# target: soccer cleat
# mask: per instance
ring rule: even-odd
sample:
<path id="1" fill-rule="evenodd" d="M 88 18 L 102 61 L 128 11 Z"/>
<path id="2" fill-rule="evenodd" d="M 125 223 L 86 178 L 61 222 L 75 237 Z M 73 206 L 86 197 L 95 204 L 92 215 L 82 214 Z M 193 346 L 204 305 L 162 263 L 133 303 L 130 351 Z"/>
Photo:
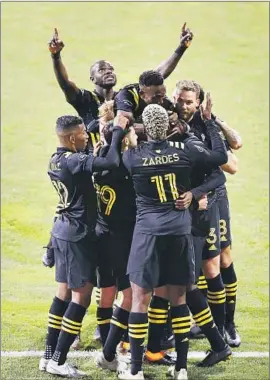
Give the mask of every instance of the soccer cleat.
<path id="1" fill-rule="evenodd" d="M 173 366 L 168 369 L 168 375 L 172 377 L 173 379 L 178 380 L 188 380 L 187 374 L 187 370 L 184 368 L 183 368 L 178 371 L 176 371 L 174 366 Z"/>
<path id="2" fill-rule="evenodd" d="M 131 373 L 130 369 L 123 371 L 118 374 L 118 379 L 123 380 L 145 380 L 144 376 L 143 371 L 139 371 L 137 374 L 133 375 Z"/>
<path id="3" fill-rule="evenodd" d="M 200 327 L 198 325 L 194 324 L 191 328 L 190 330 L 189 337 L 191 339 L 201 339 L 205 338 L 205 336 L 202 331 Z"/>
<path id="4" fill-rule="evenodd" d="M 125 355 L 129 352 L 130 352 L 130 344 L 129 342 L 121 341 L 119 344 L 119 353 L 122 353 L 120 354 Z"/>
<path id="5" fill-rule="evenodd" d="M 39 365 L 39 370 L 42 371 L 46 371 L 48 363 L 50 359 L 46 359 L 42 357 L 40 360 Z"/>
<path id="6" fill-rule="evenodd" d="M 229 346 L 227 344 L 224 349 L 222 351 L 218 352 L 212 351 L 214 350 L 209 350 L 206 357 L 200 362 L 196 365 L 199 367 L 210 367 L 222 361 L 225 361 L 230 359 L 232 354 L 232 352 Z"/>
<path id="7" fill-rule="evenodd" d="M 238 332 L 235 327 L 234 323 L 230 324 L 225 326 L 225 336 L 226 340 L 230 347 L 239 347 L 241 343 L 241 338 Z"/>
<path id="8" fill-rule="evenodd" d="M 58 363 L 53 360 L 49 360 L 46 370 L 48 373 L 60 376 L 71 378 L 77 378 L 86 376 L 88 375 L 84 372 L 79 370 L 74 366 L 70 364 L 67 363 L 67 362 L 62 365 L 58 365 Z"/>
<path id="9" fill-rule="evenodd" d="M 81 339 L 80 338 L 80 334 L 79 332 L 71 346 L 71 348 L 75 350 L 79 350 L 80 348 Z"/>
<path id="10" fill-rule="evenodd" d="M 101 343 L 101 338 L 99 326 L 97 325 L 94 333 L 93 338 L 95 341 L 100 341 Z"/>
<path id="11" fill-rule="evenodd" d="M 166 365 L 168 366 L 175 365 L 176 359 L 169 355 L 164 353 L 164 352 L 153 353 L 149 351 L 146 351 L 144 357 L 144 359 L 147 364 L 156 365 Z"/>
<path id="12" fill-rule="evenodd" d="M 124 371 L 127 369 L 127 365 L 125 362 L 121 361 L 116 357 L 110 362 L 105 359 L 103 352 L 99 352 L 95 360 L 95 362 L 96 366 L 103 369 L 107 369 L 111 371 L 117 372 Z"/>

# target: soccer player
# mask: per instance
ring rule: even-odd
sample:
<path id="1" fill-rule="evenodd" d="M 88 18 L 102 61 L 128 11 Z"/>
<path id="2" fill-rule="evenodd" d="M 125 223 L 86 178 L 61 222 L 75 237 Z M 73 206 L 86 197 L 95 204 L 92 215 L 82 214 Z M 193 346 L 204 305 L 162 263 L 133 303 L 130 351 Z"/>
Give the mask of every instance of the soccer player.
<path id="1" fill-rule="evenodd" d="M 116 93 L 114 90 L 117 80 L 113 65 L 105 60 L 96 61 L 90 68 L 90 79 L 96 87 L 93 91 L 78 88 L 75 83 L 70 80 L 65 67 L 62 61 L 61 52 L 64 47 L 64 43 L 59 37 L 58 31 L 55 27 L 53 38 L 49 42 L 49 50 L 51 54 L 55 75 L 59 85 L 65 95 L 67 102 L 72 105 L 83 119 L 86 126 L 94 119 L 98 119 L 98 109 L 100 105 L 106 101 L 114 99 Z M 177 65 L 179 61 L 191 43 L 193 38 L 193 33 L 187 28 L 185 23 L 182 28 L 180 42 L 175 51 L 168 59 L 158 65 L 156 70 L 166 78 L 170 75 Z M 97 125 L 91 125 L 90 134 L 90 141 L 89 142 L 92 147 L 99 137 L 99 133 Z"/>
<path id="2" fill-rule="evenodd" d="M 142 368 L 143 342 L 147 331 L 147 310 L 153 288 L 159 285 L 168 285 L 173 330 L 175 335 L 177 359 L 175 368 L 170 369 L 170 373 L 174 379 L 187 379 L 186 367 L 188 347 L 188 334 L 191 322 L 189 312 L 185 300 L 185 291 L 186 285 L 194 283 L 194 255 L 191 234 L 191 221 L 189 210 L 177 210 L 174 206 L 174 202 L 185 189 L 190 189 L 190 174 L 194 165 L 200 165 L 203 171 L 207 165 L 216 167 L 227 162 L 226 150 L 214 124 L 208 116 L 205 122 L 208 130 L 212 137 L 215 152 L 206 151 L 201 144 L 170 142 L 166 141 L 166 135 L 169 125 L 169 119 L 166 109 L 156 104 L 150 104 L 144 110 L 142 116 L 145 128 L 149 141 L 127 151 L 123 155 L 123 161 L 132 176 L 136 195 L 137 213 L 136 222 L 127 271 L 131 282 L 132 292 L 132 307 L 129 319 L 129 334 L 131 349 L 131 369 L 119 374 L 119 379 L 144 379 Z M 158 313 L 154 313 L 153 318 L 159 318 Z"/>
<path id="3" fill-rule="evenodd" d="M 39 367 L 41 371 L 46 371 L 52 374 L 70 377 L 79 377 L 85 374 L 66 362 L 66 357 L 70 347 L 81 328 L 82 322 L 86 309 L 89 305 L 95 277 L 96 263 L 96 247 L 95 236 L 96 214 L 96 196 L 91 177 L 91 173 L 119 166 L 119 144 L 124 134 L 123 130 L 126 126 L 126 121 L 121 118 L 116 118 L 111 146 L 106 157 L 97 157 L 83 153 L 87 144 L 88 137 L 85 127 L 81 118 L 74 116 L 61 116 L 56 123 L 56 132 L 60 143 L 55 154 L 50 158 L 48 173 L 52 183 L 59 196 L 58 215 L 52 229 L 52 244 L 55 254 L 56 280 L 58 284 L 58 290 L 49 310 L 48 331 L 46 341 L 46 349 L 43 357 L 40 362 Z M 72 293 L 72 298 L 68 305 L 65 301 L 70 288 Z"/>
<path id="4" fill-rule="evenodd" d="M 208 210 L 210 221 L 210 227 L 207 239 L 203 249 L 203 268 L 208 287 L 207 297 L 215 322 L 218 327 L 221 334 L 224 335 L 225 315 L 225 302 L 227 297 L 228 302 L 235 302 L 236 288 L 236 276 L 232 266 L 228 269 L 229 287 L 226 283 L 226 294 L 223 280 L 220 271 L 220 253 L 222 248 L 227 250 L 231 243 L 228 212 L 228 204 L 225 185 L 218 187 L 218 188 L 208 196 Z M 207 147 L 211 149 L 211 144 L 200 115 L 197 109 L 203 99 L 203 94 L 200 86 L 192 81 L 179 81 L 174 92 L 174 98 L 180 117 L 190 124 L 191 130 Z M 242 141 L 237 138 L 237 133 L 231 129 L 217 118 L 215 119 L 224 133 L 225 141 L 228 151 L 228 162 L 222 166 L 222 169 L 232 174 L 236 172 L 237 168 L 237 160 L 235 156 L 231 151 L 228 142 L 235 147 L 240 147 Z M 231 323 L 230 328 L 231 334 L 237 335 L 237 330 L 232 331 L 234 325 Z M 228 303 L 228 310 L 232 309 L 232 303 Z M 231 344 L 229 338 L 227 343 Z"/>
<path id="5" fill-rule="evenodd" d="M 104 369 L 117 370 L 118 366 L 116 355 L 116 348 L 127 328 L 132 296 L 128 275 L 126 275 L 127 265 L 136 217 L 136 210 L 135 195 L 132 180 L 127 170 L 121 161 L 119 168 L 108 171 L 95 174 L 94 178 L 94 182 L 98 198 L 98 210 L 97 225 L 96 229 L 98 238 L 99 259 L 98 268 L 98 283 L 101 290 L 101 295 L 100 304 L 97 310 L 97 318 L 100 329 L 103 346 L 103 350 L 97 358 L 96 361 L 97 366 Z M 133 127 L 131 125 L 122 142 L 122 153 L 130 147 L 135 147 L 137 144 L 137 136 Z M 108 150 L 111 139 L 110 123 L 108 123 L 103 130 L 106 144 L 100 153 L 101 157 Z M 120 305 L 115 308 L 114 313 L 112 308 L 115 297 L 116 290 L 122 291 L 123 296 Z"/>

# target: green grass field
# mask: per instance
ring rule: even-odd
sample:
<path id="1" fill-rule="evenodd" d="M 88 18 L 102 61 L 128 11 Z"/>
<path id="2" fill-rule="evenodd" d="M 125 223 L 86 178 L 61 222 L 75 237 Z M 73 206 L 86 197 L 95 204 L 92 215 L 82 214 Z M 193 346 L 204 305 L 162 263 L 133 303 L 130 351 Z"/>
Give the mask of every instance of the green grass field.
<path id="1" fill-rule="evenodd" d="M 269 84 L 268 61 L 269 30 L 268 3 L 5 3 L 1 3 L 2 65 L 2 245 L 2 285 L 1 289 L 2 331 L 2 351 L 42 350 L 46 333 L 47 311 L 55 291 L 54 271 L 41 266 L 42 246 L 47 243 L 57 198 L 46 175 L 48 160 L 57 143 L 54 133 L 54 122 L 59 115 L 76 112 L 66 102 L 55 80 L 46 42 L 51 38 L 54 27 L 58 27 L 59 33 L 66 45 L 62 55 L 70 77 L 79 87 L 92 88 L 88 78 L 89 65 L 98 59 L 105 58 L 113 63 L 118 73 L 118 87 L 136 81 L 143 70 L 153 68 L 173 52 L 178 43 L 181 26 L 186 20 L 195 34 L 193 43 L 176 70 L 166 82 L 169 96 L 177 79 L 195 79 L 212 93 L 215 113 L 240 132 L 245 145 L 238 153 L 240 170 L 235 176 L 227 179 L 232 212 L 233 252 L 239 285 L 236 319 L 243 342 L 238 351 L 268 351 L 268 276 L 268 224 L 268 204 Z M 189 379 L 198 380 L 223 379 L 268 380 L 268 359 L 236 359 L 208 370 L 199 370 L 190 362 Z M 38 373 L 38 358 L 2 358 L 1 379 L 50 379 L 50 375 Z M 85 319 L 82 335 L 84 348 L 90 345 L 95 322 L 95 306 L 93 305 Z M 90 374 L 89 379 L 114 379 L 112 375 L 94 369 L 93 362 L 85 359 L 78 359 L 79 364 Z M 148 379 L 166 379 L 165 369 L 147 368 Z M 204 340 L 199 342 L 191 342 L 191 350 L 204 350 L 209 348 Z"/>

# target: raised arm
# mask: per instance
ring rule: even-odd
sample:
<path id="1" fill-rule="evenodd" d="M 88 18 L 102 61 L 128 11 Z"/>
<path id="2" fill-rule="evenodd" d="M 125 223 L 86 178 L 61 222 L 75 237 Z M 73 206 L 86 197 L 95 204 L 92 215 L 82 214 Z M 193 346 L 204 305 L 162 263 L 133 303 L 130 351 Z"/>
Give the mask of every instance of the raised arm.
<path id="1" fill-rule="evenodd" d="M 193 34 L 190 30 L 189 28 L 186 28 L 186 24 L 185 22 L 182 28 L 182 32 L 180 38 L 180 43 L 173 54 L 166 60 L 159 64 L 157 68 L 155 70 L 159 72 L 164 78 L 165 79 L 173 72 L 181 58 L 186 50 L 190 45 L 193 38 Z"/>
<path id="2" fill-rule="evenodd" d="M 48 42 L 49 48 L 50 53 L 51 51 L 51 57 L 52 59 L 54 72 L 57 80 L 60 87 L 63 91 L 65 95 L 66 99 L 69 103 L 73 103 L 76 99 L 77 96 L 80 91 L 78 87 L 71 81 L 69 80 L 67 72 L 65 67 L 62 61 L 60 54 L 64 46 L 63 41 L 59 39 L 57 28 L 55 28 L 54 34 L 52 39 Z"/>
<path id="3" fill-rule="evenodd" d="M 217 117 L 215 120 L 216 124 L 220 127 L 229 145 L 232 149 L 237 150 L 241 148 L 243 144 L 242 145 L 242 140 L 240 135 L 239 135 L 237 131 L 236 131 L 232 128 L 225 122 L 221 120 Z"/>

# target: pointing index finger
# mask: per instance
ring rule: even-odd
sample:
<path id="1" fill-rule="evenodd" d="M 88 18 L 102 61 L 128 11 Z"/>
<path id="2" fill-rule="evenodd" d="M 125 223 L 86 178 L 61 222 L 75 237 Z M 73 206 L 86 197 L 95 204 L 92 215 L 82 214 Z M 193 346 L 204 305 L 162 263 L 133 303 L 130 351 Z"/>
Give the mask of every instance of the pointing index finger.
<path id="1" fill-rule="evenodd" d="M 58 39 L 58 32 L 57 28 L 54 28 L 54 38 Z"/>
<path id="2" fill-rule="evenodd" d="M 182 27 L 182 33 L 184 33 L 186 29 L 186 22 L 185 22 Z"/>

